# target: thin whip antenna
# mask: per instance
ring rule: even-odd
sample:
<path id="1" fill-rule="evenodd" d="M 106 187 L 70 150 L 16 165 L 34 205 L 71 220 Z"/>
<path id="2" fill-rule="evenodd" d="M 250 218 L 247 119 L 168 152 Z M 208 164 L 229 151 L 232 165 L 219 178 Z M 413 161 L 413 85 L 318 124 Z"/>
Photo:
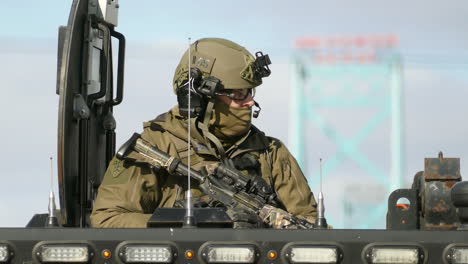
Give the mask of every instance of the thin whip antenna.
<path id="1" fill-rule="evenodd" d="M 189 36 L 188 41 L 188 86 L 188 117 L 187 121 L 188 131 L 188 139 L 187 143 L 188 151 L 188 158 L 187 163 L 188 168 L 187 183 L 188 181 L 187 188 L 187 195 L 186 193 L 187 200 L 186 209 L 187 207 L 186 216 L 184 222 L 184 226 L 189 227 L 193 227 L 195 223 L 194 224 L 194 219 L 192 209 L 192 203 L 191 182 L 190 180 L 191 176 L 191 172 L 190 168 L 191 164 L 191 152 L 190 154 L 191 148 L 191 91 L 193 88 L 193 83 L 191 77 L 191 39 Z"/>
<path id="2" fill-rule="evenodd" d="M 55 213 L 56 208 L 54 192 L 53 191 L 53 159 L 54 158 L 50 157 L 51 172 L 50 183 L 49 201 L 48 208 L 48 214 L 49 212 L 47 219 L 45 223 L 45 227 L 57 227 L 59 226 L 58 219 Z"/>
<path id="3" fill-rule="evenodd" d="M 53 159 L 54 158 L 50 157 L 50 170 L 51 174 L 50 181 L 50 191 L 53 192 Z"/>
<path id="4" fill-rule="evenodd" d="M 322 192 L 322 158 L 320 158 L 320 192 Z"/>
<path id="5" fill-rule="evenodd" d="M 322 229 L 326 229 L 328 226 L 327 222 L 325 218 L 324 211 L 325 213 L 324 199 L 322 191 L 322 158 L 320 158 L 320 189 L 318 197 L 317 210 L 317 214 L 316 223 L 315 221 L 316 228 Z"/>

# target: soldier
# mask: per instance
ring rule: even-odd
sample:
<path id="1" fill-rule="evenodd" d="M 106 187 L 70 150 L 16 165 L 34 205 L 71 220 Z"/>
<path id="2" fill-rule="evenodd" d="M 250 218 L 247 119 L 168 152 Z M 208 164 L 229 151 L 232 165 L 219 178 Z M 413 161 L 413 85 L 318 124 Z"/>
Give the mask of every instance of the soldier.
<path id="1" fill-rule="evenodd" d="M 198 170 L 209 162 L 228 161 L 247 176 L 260 175 L 272 187 L 281 201 L 281 207 L 294 215 L 304 217 L 313 223 L 316 216 L 316 203 L 307 182 L 296 161 L 281 141 L 267 136 L 252 124 L 251 118 L 258 116 L 258 111 L 252 112 L 253 105 L 260 107 L 254 99 L 256 87 L 262 83 L 262 78 L 270 74 L 268 56 L 257 52 L 255 57 L 243 47 L 229 40 L 213 38 L 205 38 L 193 43 L 183 56 L 175 72 L 172 86 L 178 98 L 178 105 L 151 121 L 145 122 L 142 137 L 164 152 L 181 159 L 187 165 L 189 154 L 191 167 Z M 165 171 L 153 169 L 137 159 L 122 161 L 114 157 L 109 166 L 99 189 L 91 217 L 92 227 L 145 227 L 155 208 L 183 206 L 187 188 L 186 179 L 170 175 Z M 262 226 L 261 221 L 257 216 L 242 211 L 228 210 L 228 214 L 235 222 L 235 227 L 245 228 Z M 197 188 L 197 184 L 191 184 L 192 195 L 198 204 L 210 204 L 205 195 Z M 191 146 L 188 150 L 188 111 L 191 115 Z M 191 103 L 189 109 L 187 93 L 191 90 Z M 189 82 L 189 52 L 191 60 L 191 77 Z"/>

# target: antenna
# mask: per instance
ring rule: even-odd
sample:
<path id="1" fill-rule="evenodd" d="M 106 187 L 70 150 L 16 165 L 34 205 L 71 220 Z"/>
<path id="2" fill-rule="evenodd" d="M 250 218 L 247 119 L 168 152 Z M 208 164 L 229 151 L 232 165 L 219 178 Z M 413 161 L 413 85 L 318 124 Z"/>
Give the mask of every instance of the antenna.
<path id="1" fill-rule="evenodd" d="M 322 191 L 322 158 L 320 158 L 320 189 L 318 197 L 318 201 L 317 210 L 318 214 L 316 219 L 316 223 L 315 224 L 317 228 L 322 229 L 326 229 L 328 226 L 327 222 L 324 215 L 325 208 L 324 205 L 324 199 Z"/>
<path id="2" fill-rule="evenodd" d="M 318 193 L 322 193 L 322 159 L 321 157 L 319 161 L 320 165 L 320 192 Z"/>
<path id="3" fill-rule="evenodd" d="M 191 91 L 193 88 L 193 84 L 191 76 L 191 39 L 189 36 L 188 41 L 188 83 L 189 87 L 188 92 L 188 116 L 187 120 L 188 140 L 187 142 L 188 146 L 188 157 L 187 164 L 188 168 L 187 183 L 187 199 L 186 209 L 187 207 L 186 215 L 184 218 L 184 222 L 183 227 L 188 228 L 195 226 L 195 219 L 193 215 L 192 209 L 192 205 L 191 180 L 190 182 L 191 176 L 191 172 L 190 168 L 191 164 L 191 157 L 190 153 L 191 149 Z"/>
<path id="4" fill-rule="evenodd" d="M 49 197 L 48 212 L 48 216 L 45 225 L 45 227 L 59 227 L 58 221 L 57 217 L 55 213 L 56 208 L 54 192 L 53 191 L 53 159 L 54 158 L 50 157 L 50 166 L 51 164 L 50 170 L 51 174 L 50 181 L 50 190 Z"/>
<path id="5" fill-rule="evenodd" d="M 50 190 L 52 193 L 53 187 L 53 159 L 54 158 L 50 157 L 50 171 L 51 175 L 50 180 Z"/>

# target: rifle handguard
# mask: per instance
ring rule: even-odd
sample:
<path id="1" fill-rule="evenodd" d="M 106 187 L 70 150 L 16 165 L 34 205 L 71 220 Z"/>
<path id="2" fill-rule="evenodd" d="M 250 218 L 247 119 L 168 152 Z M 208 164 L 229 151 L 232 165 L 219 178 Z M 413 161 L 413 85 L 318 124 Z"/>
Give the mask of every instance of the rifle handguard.
<path id="1" fill-rule="evenodd" d="M 295 216 L 284 210 L 275 207 L 268 204 L 265 204 L 263 208 L 259 211 L 259 215 L 262 220 L 266 223 L 272 227 L 276 229 L 314 229 L 315 225 L 306 220 Z"/>

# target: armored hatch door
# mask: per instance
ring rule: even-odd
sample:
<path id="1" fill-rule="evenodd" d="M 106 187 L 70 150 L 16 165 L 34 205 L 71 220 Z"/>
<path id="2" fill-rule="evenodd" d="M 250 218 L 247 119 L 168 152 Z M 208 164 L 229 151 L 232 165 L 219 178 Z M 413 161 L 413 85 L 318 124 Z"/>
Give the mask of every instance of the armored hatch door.
<path id="1" fill-rule="evenodd" d="M 58 63 L 57 72 L 57 93 L 59 97 L 58 138 L 58 175 L 61 215 L 60 221 L 64 226 L 75 227 L 84 227 L 89 225 L 89 217 L 96 192 L 108 164 L 115 152 L 115 128 L 116 124 L 113 114 L 113 107 L 121 102 L 123 97 L 123 78 L 125 43 L 123 35 L 113 30 L 117 25 L 118 0 L 73 0 L 68 25 L 59 29 Z M 114 78 L 113 72 L 112 51 L 112 38 L 117 39 L 118 47 L 117 74 Z M 114 79 L 116 84 L 114 89 Z"/>

